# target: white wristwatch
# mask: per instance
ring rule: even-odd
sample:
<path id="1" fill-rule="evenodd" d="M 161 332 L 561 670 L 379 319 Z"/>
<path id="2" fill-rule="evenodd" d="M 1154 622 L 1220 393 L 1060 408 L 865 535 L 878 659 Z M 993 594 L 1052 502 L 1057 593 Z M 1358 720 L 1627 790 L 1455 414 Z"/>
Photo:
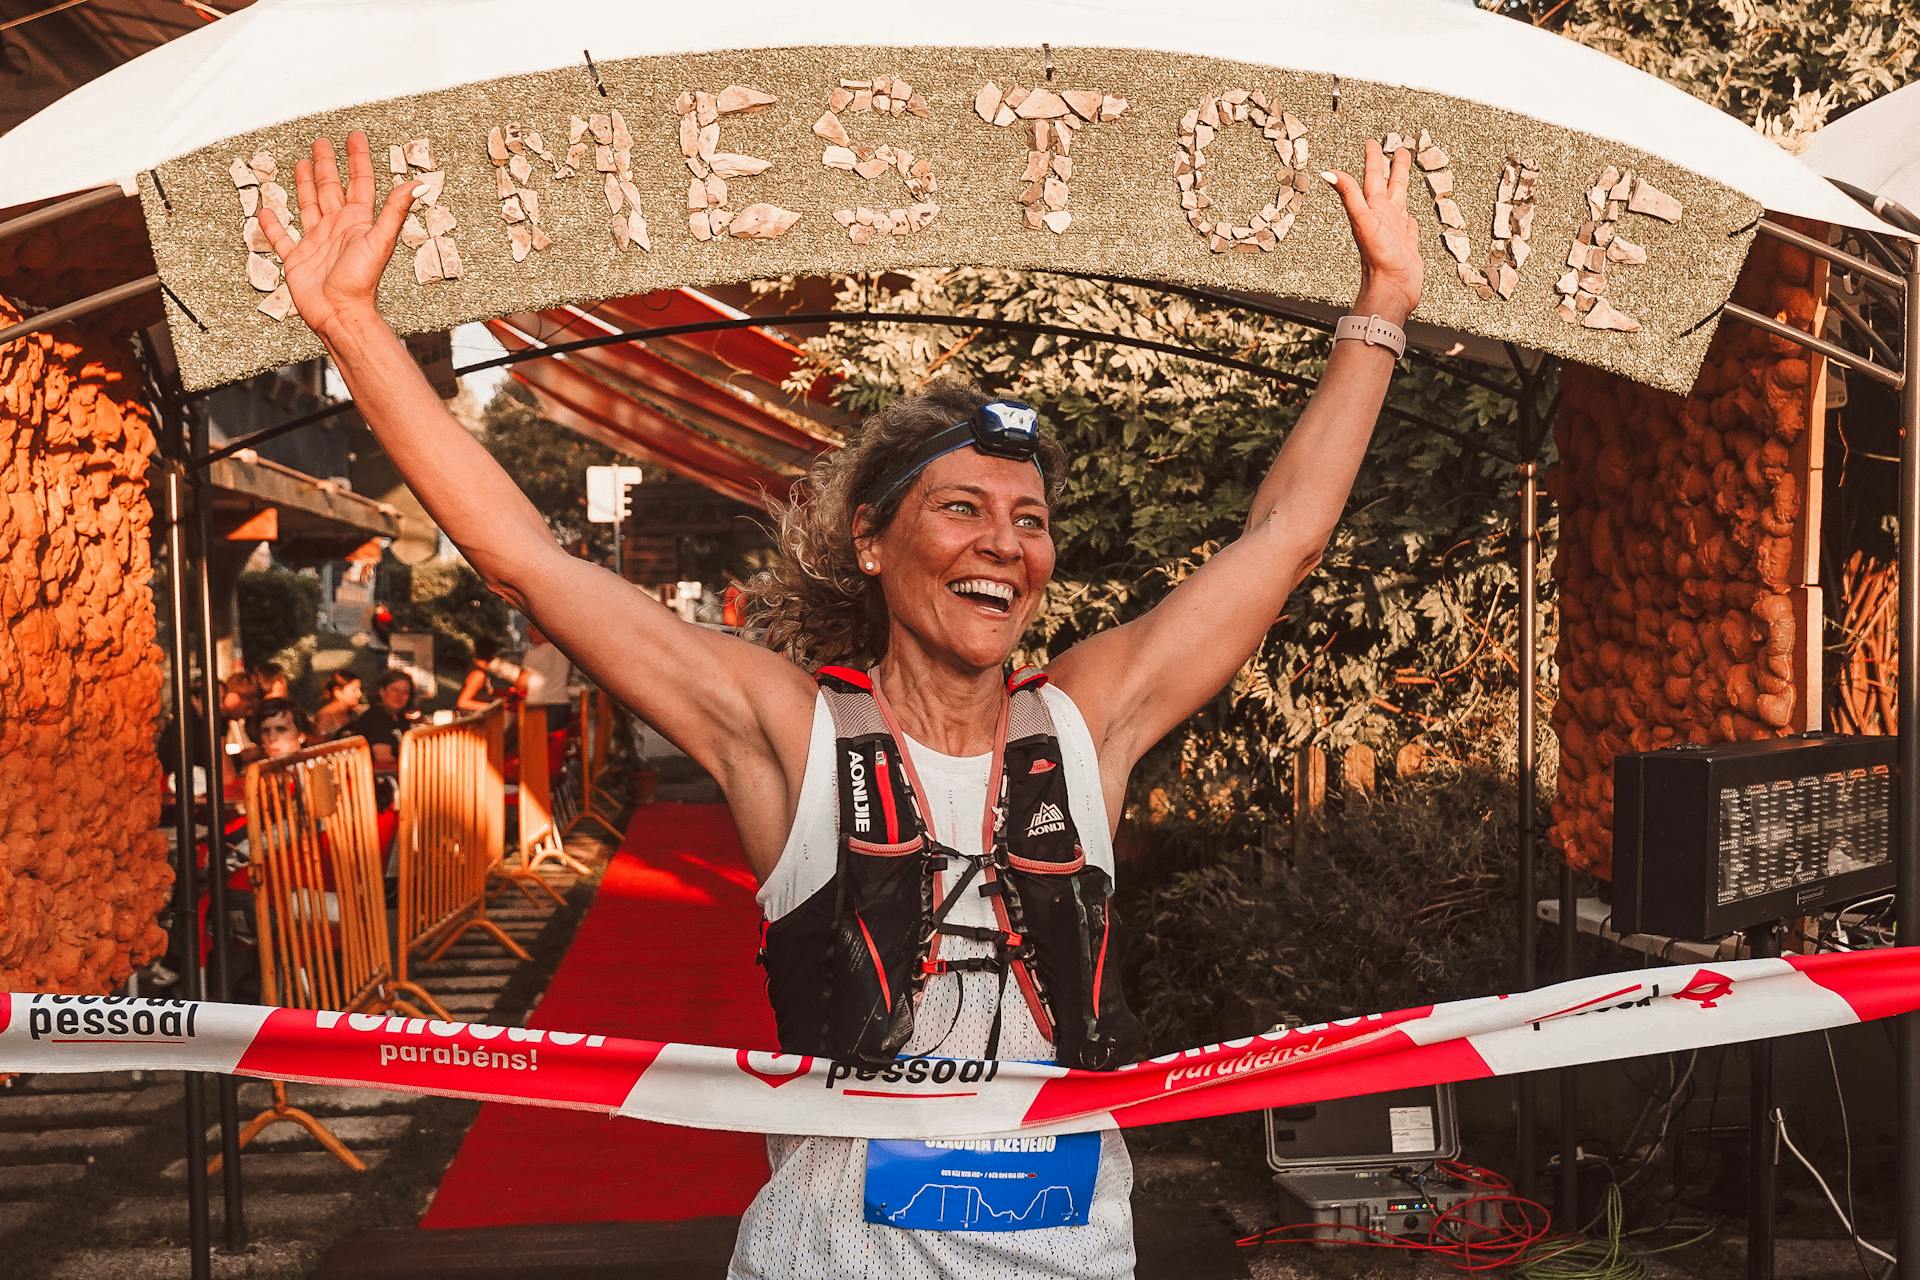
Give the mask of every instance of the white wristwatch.
<path id="1" fill-rule="evenodd" d="M 1406 343 L 1405 333 L 1400 327 L 1375 314 L 1367 315 L 1347 314 L 1338 319 L 1332 332 L 1336 341 L 1346 339 L 1361 341 L 1367 345 L 1385 347 L 1397 357 L 1404 355 Z"/>

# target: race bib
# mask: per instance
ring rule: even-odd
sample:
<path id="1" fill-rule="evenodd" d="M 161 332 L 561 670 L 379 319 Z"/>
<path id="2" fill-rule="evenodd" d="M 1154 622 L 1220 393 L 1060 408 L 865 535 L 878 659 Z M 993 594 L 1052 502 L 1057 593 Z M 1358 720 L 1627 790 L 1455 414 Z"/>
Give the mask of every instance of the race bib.
<path id="1" fill-rule="evenodd" d="M 1093 1132 L 1051 1136 L 939 1140 L 870 1140 L 867 1145 L 865 1221 L 898 1228 L 949 1231 L 1012 1231 L 1087 1224 L 1099 1161 L 1101 1134 Z"/>

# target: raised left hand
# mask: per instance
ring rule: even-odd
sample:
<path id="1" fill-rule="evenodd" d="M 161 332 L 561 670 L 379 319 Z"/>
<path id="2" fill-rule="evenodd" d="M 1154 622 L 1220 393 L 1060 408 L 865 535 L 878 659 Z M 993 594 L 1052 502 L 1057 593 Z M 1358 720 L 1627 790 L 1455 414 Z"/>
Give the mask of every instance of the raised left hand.
<path id="1" fill-rule="evenodd" d="M 1346 209 L 1362 264 L 1362 282 L 1355 312 L 1378 314 L 1395 324 L 1402 324 L 1421 299 L 1424 265 L 1419 246 L 1418 224 L 1407 210 L 1407 191 L 1414 154 L 1410 146 L 1397 150 L 1389 164 L 1378 139 L 1367 139 L 1364 182 L 1336 169 L 1320 175 L 1336 188 Z"/>

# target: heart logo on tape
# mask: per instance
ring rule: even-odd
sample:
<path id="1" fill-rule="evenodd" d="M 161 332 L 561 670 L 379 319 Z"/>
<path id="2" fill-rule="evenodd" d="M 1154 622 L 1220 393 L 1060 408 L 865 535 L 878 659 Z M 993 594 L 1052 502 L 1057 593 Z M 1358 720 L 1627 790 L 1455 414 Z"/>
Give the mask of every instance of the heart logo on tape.
<path id="1" fill-rule="evenodd" d="M 813 1056 L 799 1056 L 793 1059 L 798 1064 L 790 1068 L 782 1066 L 779 1060 L 788 1059 L 790 1055 L 741 1049 L 736 1052 L 736 1063 L 743 1072 L 756 1078 L 771 1088 L 775 1088 L 805 1075 L 810 1071 L 813 1061 Z M 754 1064 L 756 1057 L 770 1064 L 765 1071 Z"/>

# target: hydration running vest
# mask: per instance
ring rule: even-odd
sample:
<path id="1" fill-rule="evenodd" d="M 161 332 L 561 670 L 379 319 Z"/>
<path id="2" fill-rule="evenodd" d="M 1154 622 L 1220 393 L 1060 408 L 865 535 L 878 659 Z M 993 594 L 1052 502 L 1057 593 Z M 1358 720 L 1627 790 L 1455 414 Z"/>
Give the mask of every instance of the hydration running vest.
<path id="1" fill-rule="evenodd" d="M 1087 863 L 1073 822 L 1060 749 L 1036 670 L 1009 671 L 981 830 L 985 859 L 971 859 L 935 841 L 920 804 L 918 782 L 885 699 L 867 672 L 826 666 L 816 674 L 834 725 L 839 824 L 838 863 L 834 876 L 801 904 L 764 928 L 760 955 L 782 1050 L 878 1067 L 894 1061 L 913 1034 L 917 998 L 928 976 L 949 971 L 997 973 L 1002 999 L 1010 976 L 1063 1066 L 1110 1071 L 1136 1060 L 1144 1034 L 1124 1002 L 1118 972 L 1108 966 L 1112 881 L 1104 871 Z M 952 907 L 968 892 L 989 898 L 997 927 L 982 928 L 948 922 Z M 962 937 L 993 944 L 992 955 L 942 960 L 942 937 Z M 937 875 L 953 859 L 966 865 L 944 896 Z M 1001 1019 L 997 1002 L 985 1056 L 996 1057 Z"/>

